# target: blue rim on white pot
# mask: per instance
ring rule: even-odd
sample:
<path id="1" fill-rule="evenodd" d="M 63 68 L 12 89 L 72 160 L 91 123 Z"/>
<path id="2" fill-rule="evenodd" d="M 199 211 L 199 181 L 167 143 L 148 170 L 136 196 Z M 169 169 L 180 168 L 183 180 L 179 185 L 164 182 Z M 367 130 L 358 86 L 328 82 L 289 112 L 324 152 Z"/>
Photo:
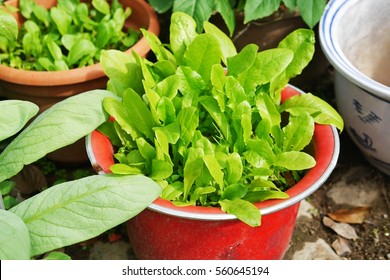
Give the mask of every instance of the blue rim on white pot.
<path id="1" fill-rule="evenodd" d="M 344 120 L 346 130 L 366 159 L 375 167 L 381 171 L 390 175 L 390 139 L 387 134 L 390 129 L 390 71 L 390 22 L 388 18 L 390 7 L 388 0 L 331 0 L 328 4 L 320 21 L 319 30 L 320 45 L 325 55 L 335 70 L 335 92 L 338 109 Z M 384 74 L 380 77 L 376 76 L 376 72 Z"/>
<path id="2" fill-rule="evenodd" d="M 322 48 L 327 58 L 336 69 L 360 86 L 366 90 L 371 92 L 374 88 L 376 95 L 381 98 L 390 101 L 390 87 L 384 85 L 376 81 L 365 75 L 354 66 L 345 55 L 341 48 L 336 35 L 337 29 L 336 27 L 341 19 L 348 10 L 357 4 L 360 0 L 331 0 L 328 4 L 320 21 L 319 34 Z"/>

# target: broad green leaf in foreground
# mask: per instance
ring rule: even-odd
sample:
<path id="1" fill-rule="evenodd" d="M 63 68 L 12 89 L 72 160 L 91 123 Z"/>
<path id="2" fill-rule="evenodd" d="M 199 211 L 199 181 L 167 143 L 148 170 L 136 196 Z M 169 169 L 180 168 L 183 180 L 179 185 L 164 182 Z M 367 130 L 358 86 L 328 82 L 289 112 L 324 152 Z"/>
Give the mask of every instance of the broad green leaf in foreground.
<path id="1" fill-rule="evenodd" d="M 26 165 L 36 161 L 51 152 L 75 142 L 91 132 L 106 120 L 109 116 L 103 111 L 102 101 L 105 97 L 114 96 L 112 93 L 104 90 L 93 90 L 69 98 L 56 104 L 42 113 L 25 129 L 9 144 L 0 156 L 0 182 L 17 174 Z M 66 121 L 63 116 L 67 116 Z"/>
<path id="2" fill-rule="evenodd" d="M 39 254 L 58 248 L 66 246 L 92 238 L 122 223 L 135 216 L 153 202 L 162 193 L 159 185 L 147 177 L 135 175 L 121 176 L 109 174 L 111 175 L 96 175 L 56 185 L 42 192 L 10 209 L 15 214 L 19 216 L 27 226 L 30 233 L 31 243 L 31 256 Z"/>
<path id="3" fill-rule="evenodd" d="M 30 259 L 30 238 L 28 230 L 24 222 L 18 216 L 11 212 L 4 210 L 0 210 L 0 244 L 2 244 L 0 248 L 0 260 L 26 260 Z"/>
<path id="4" fill-rule="evenodd" d="M 39 107 L 33 103 L 27 101 L 13 100 L 5 100 L 0 102 L 0 141 L 1 141 L 15 134 L 22 129 L 27 122 L 29 120 L 38 113 Z"/>

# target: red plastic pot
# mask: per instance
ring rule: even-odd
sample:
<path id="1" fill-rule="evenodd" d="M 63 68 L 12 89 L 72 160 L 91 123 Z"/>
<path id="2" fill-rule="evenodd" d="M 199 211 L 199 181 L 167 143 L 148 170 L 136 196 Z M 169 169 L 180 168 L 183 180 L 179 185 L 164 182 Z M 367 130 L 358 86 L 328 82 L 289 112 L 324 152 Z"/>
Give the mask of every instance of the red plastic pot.
<path id="1" fill-rule="evenodd" d="M 333 126 L 316 125 L 312 145 L 312 153 L 317 163 L 299 182 L 287 191 L 290 197 L 286 200 L 270 200 L 262 202 L 256 204 L 262 214 L 262 224 L 258 227 L 251 227 L 236 219 L 236 217 L 222 212 L 220 208 L 194 206 L 182 207 L 175 206 L 169 201 L 159 198 L 145 210 L 135 217 L 127 222 L 128 235 L 135 254 L 140 259 L 282 259 L 288 247 L 292 236 L 300 202 L 320 187 L 327 179 L 336 165 L 339 153 L 339 138 L 336 130 Z M 97 171 L 101 173 L 110 173 L 109 168 L 114 162 L 112 154 L 113 148 L 109 140 L 97 130 L 87 137 L 87 152 L 91 162 Z M 283 92 L 283 100 L 301 92 L 296 88 L 289 86 Z"/>

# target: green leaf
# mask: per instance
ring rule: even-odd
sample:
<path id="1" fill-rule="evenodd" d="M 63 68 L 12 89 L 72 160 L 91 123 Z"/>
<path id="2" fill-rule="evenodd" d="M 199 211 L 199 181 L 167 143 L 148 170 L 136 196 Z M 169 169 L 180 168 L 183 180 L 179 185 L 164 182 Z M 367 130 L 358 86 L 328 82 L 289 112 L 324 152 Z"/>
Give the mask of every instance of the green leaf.
<path id="1" fill-rule="evenodd" d="M 229 154 L 226 160 L 226 167 L 227 173 L 226 180 L 229 184 L 233 184 L 238 183 L 241 178 L 242 178 L 243 168 L 243 164 L 240 155 L 237 153 L 231 153 L 233 154 Z"/>
<path id="2" fill-rule="evenodd" d="M 167 50 L 162 44 L 160 40 L 157 35 L 144 29 L 141 29 L 143 35 L 146 40 L 147 40 L 148 44 L 155 55 L 158 61 L 162 61 L 167 60 L 173 62 L 171 63 L 175 63 L 175 59 L 172 53 Z"/>
<path id="3" fill-rule="evenodd" d="M 50 23 L 49 17 L 49 13 L 47 9 L 45 7 L 38 5 L 34 5 L 33 8 L 33 13 L 36 18 L 40 21 L 47 27 L 49 27 Z"/>
<path id="4" fill-rule="evenodd" d="M 291 50 L 287 49 L 269 49 L 258 53 L 256 59 L 250 68 L 246 71 L 242 73 L 238 76 L 239 81 L 243 86 L 245 88 L 246 92 L 250 92 L 254 90 L 256 86 L 266 84 L 270 82 L 275 78 L 283 71 L 285 70 L 292 60 L 294 56 L 294 54 Z"/>
<path id="5" fill-rule="evenodd" d="M 31 17 L 31 14 L 33 11 L 34 6 L 38 5 L 34 2 L 36 1 L 26 0 L 19 0 L 19 7 L 20 11 L 23 16 L 24 17 L 28 19 Z"/>
<path id="6" fill-rule="evenodd" d="M 0 141 L 4 140 L 20 131 L 31 118 L 37 114 L 39 110 L 38 106 L 31 102 L 18 100 L 4 100 L 0 102 Z"/>
<path id="7" fill-rule="evenodd" d="M 16 185 L 16 183 L 14 181 L 10 180 L 5 180 L 7 181 L 0 182 L 0 194 L 4 196 L 9 194 L 11 191 Z"/>
<path id="8" fill-rule="evenodd" d="M 102 50 L 100 60 L 105 73 L 110 79 L 111 81 L 114 79 L 120 87 L 119 86 L 120 90 L 116 91 L 115 93 L 120 96 L 125 89 L 129 87 L 133 89 L 137 92 L 143 92 L 142 77 L 142 72 L 141 68 L 137 64 L 133 56 L 116 50 Z"/>
<path id="9" fill-rule="evenodd" d="M 73 143 L 91 132 L 107 119 L 108 116 L 105 113 L 102 106 L 102 102 L 105 97 L 114 95 L 106 90 L 92 90 L 66 99 L 54 105 L 42 113 L 25 129 L 9 144 L 0 156 L 0 170 L 2 170 L 0 177 L 0 182 L 18 173 L 25 165 L 32 163 L 46 155 L 46 154 Z M 64 119 L 65 114 L 67 117 L 65 122 Z"/>
<path id="10" fill-rule="evenodd" d="M 133 175 L 142 174 L 142 172 L 140 168 L 127 165 L 128 164 L 123 164 L 117 163 L 119 164 L 114 164 L 110 166 L 110 171 L 115 174 L 128 175 Z"/>
<path id="11" fill-rule="evenodd" d="M 304 68 L 308 65 L 312 58 L 314 54 L 315 48 L 315 36 L 313 30 L 303 29 L 297 29 L 288 35 L 279 43 L 278 48 L 291 50 L 294 54 L 293 58 L 291 62 L 285 70 L 286 71 L 281 72 L 279 76 L 273 84 L 272 87 L 280 90 L 284 88 L 290 79 L 300 74 Z"/>
<path id="12" fill-rule="evenodd" d="M 226 66 L 227 64 L 227 60 L 228 58 L 236 55 L 237 53 L 236 48 L 234 44 L 230 38 L 216 26 L 209 22 L 205 22 L 204 24 L 204 28 L 205 32 L 214 35 L 218 41 L 219 42 L 222 53 L 222 61 L 223 61 Z"/>
<path id="13" fill-rule="evenodd" d="M 200 75 L 189 67 L 183 66 L 179 66 L 176 73 L 179 76 L 181 81 L 179 87 L 180 92 L 185 93 L 182 104 L 182 107 L 197 106 L 198 102 L 198 97 L 201 92 L 206 88 L 206 84 Z"/>
<path id="14" fill-rule="evenodd" d="M 100 49 L 104 48 L 109 42 L 114 32 L 114 31 L 111 24 L 108 22 L 103 21 L 99 23 L 97 30 L 96 38 L 95 42 L 95 46 Z"/>
<path id="15" fill-rule="evenodd" d="M 44 41 L 51 55 L 54 60 L 62 60 L 62 56 L 63 56 L 60 46 L 55 42 L 51 36 L 46 36 L 44 39 Z"/>
<path id="16" fill-rule="evenodd" d="M 165 97 L 161 98 L 157 106 L 156 110 L 160 120 L 161 120 L 164 125 L 167 125 L 173 123 L 176 119 L 175 108 L 173 103 L 169 98 Z"/>
<path id="17" fill-rule="evenodd" d="M 104 110 L 111 116 L 115 119 L 115 120 L 125 132 L 129 134 L 133 139 L 137 139 L 140 135 L 139 131 L 137 130 L 133 124 L 130 116 L 129 113 L 124 106 L 122 102 L 115 98 L 111 98 L 109 97 L 104 99 L 103 104 Z"/>
<path id="18" fill-rule="evenodd" d="M 307 113 L 295 117 L 291 115 L 289 122 L 286 127 L 283 128 L 284 134 L 283 150 L 286 151 L 292 151 L 290 150 L 300 151 L 310 143 L 314 133 L 314 121 L 312 117 Z"/>
<path id="19" fill-rule="evenodd" d="M 202 77 L 205 82 L 208 82 L 210 78 L 211 69 L 214 64 L 219 64 L 221 57 L 221 50 L 220 45 L 217 39 L 213 35 L 209 34 L 202 34 L 197 36 L 189 46 L 184 54 L 183 60 L 185 65 L 191 67 L 193 70 L 198 72 Z"/>
<path id="20" fill-rule="evenodd" d="M 297 151 L 286 151 L 288 152 L 283 152 L 277 155 L 275 161 L 274 160 L 274 165 L 283 167 L 289 170 L 302 170 L 309 169 L 315 166 L 316 163 L 314 158 L 310 155 L 306 153 Z"/>
<path id="21" fill-rule="evenodd" d="M 0 10 L 0 36 L 4 36 L 8 41 L 12 42 L 17 40 L 18 34 L 18 25 L 16 20 L 12 15 L 1 9 Z"/>
<path id="22" fill-rule="evenodd" d="M 297 2 L 297 0 L 284 0 L 282 1 L 286 7 L 288 7 L 289 10 L 292 11 L 296 8 Z"/>
<path id="23" fill-rule="evenodd" d="M 10 210 L 21 218 L 29 229 L 32 249 L 31 254 L 32 256 L 80 242 L 94 237 L 132 218 L 153 202 L 161 194 L 161 188 L 152 180 L 143 176 L 132 176 L 96 175 L 56 185 L 19 204 Z"/>
<path id="24" fill-rule="evenodd" d="M 156 12 L 160 13 L 164 13 L 170 9 L 173 6 L 174 0 L 167 0 L 163 1 L 159 0 L 148 0 L 149 4 L 153 7 Z"/>
<path id="25" fill-rule="evenodd" d="M 247 145 L 247 150 L 250 151 L 254 152 L 260 156 L 260 158 L 264 160 L 270 165 L 275 161 L 275 155 L 272 149 L 272 148 L 268 142 L 262 139 L 249 139 Z"/>
<path id="26" fill-rule="evenodd" d="M 261 222 L 261 215 L 259 209 L 249 202 L 241 199 L 231 200 L 230 200 L 225 199 L 218 202 L 221 206 L 222 211 L 226 212 L 226 213 L 235 215 L 238 219 L 252 227 L 260 226 Z"/>
<path id="27" fill-rule="evenodd" d="M 245 4 L 244 10 L 245 16 L 244 20 L 244 24 L 248 23 L 250 21 L 262 18 L 270 15 L 278 9 L 280 4 L 281 0 L 247 0 Z"/>
<path id="28" fill-rule="evenodd" d="M 232 36 L 235 29 L 236 22 L 235 21 L 235 16 L 234 11 L 231 7 L 230 2 L 229 0 L 218 0 L 220 1 L 215 1 L 215 10 L 220 13 L 225 23 L 228 28 L 230 37 Z"/>
<path id="29" fill-rule="evenodd" d="M 256 106 L 262 119 L 267 120 L 270 124 L 272 126 L 280 126 L 281 120 L 281 116 L 275 104 L 271 98 L 267 93 L 259 93 L 259 94 L 256 99 Z"/>
<path id="30" fill-rule="evenodd" d="M 70 66 L 75 64 L 79 62 L 82 59 L 86 57 L 92 57 L 95 55 L 96 49 L 95 45 L 90 41 L 85 39 L 82 39 L 74 44 L 69 51 L 68 58 L 68 63 Z"/>
<path id="31" fill-rule="evenodd" d="M 178 120 L 180 124 L 180 128 L 181 134 L 180 140 L 185 143 L 185 147 L 188 143 L 190 143 L 192 139 L 199 124 L 199 114 L 197 108 L 193 107 L 185 107 L 179 112 L 178 116 Z"/>
<path id="32" fill-rule="evenodd" d="M 227 59 L 228 67 L 228 75 L 231 75 L 236 77 L 243 72 L 247 71 L 253 64 L 256 60 L 257 54 L 259 48 L 257 45 L 253 44 L 248 44 L 236 55 Z"/>
<path id="33" fill-rule="evenodd" d="M 171 164 L 165 161 L 161 160 L 154 160 L 156 159 L 152 160 L 152 171 L 149 177 L 155 180 L 162 180 L 167 178 L 172 175 L 173 169 Z"/>
<path id="34" fill-rule="evenodd" d="M 192 155 L 193 159 L 187 161 L 184 167 L 184 181 L 183 179 L 184 187 L 184 199 L 187 199 L 193 184 L 198 178 L 202 173 L 203 166 L 204 164 L 202 158 L 201 159 L 202 155 L 199 151 L 200 150 L 191 150 Z"/>
<path id="35" fill-rule="evenodd" d="M 179 181 L 173 182 L 175 183 L 170 184 L 164 188 L 162 192 L 161 197 L 167 200 L 168 200 L 172 201 L 176 199 L 182 194 L 183 194 L 183 182 Z"/>
<path id="36" fill-rule="evenodd" d="M 244 197 L 247 192 L 247 187 L 244 186 L 240 184 L 232 184 L 225 188 L 221 196 L 222 199 L 233 200 L 240 199 Z"/>
<path id="37" fill-rule="evenodd" d="M 4 210 L 0 209 L 0 260 L 29 260 L 31 255 L 30 242 L 30 237 L 28 229 L 24 222 L 20 218 L 20 217 L 11 212 Z"/>
<path id="38" fill-rule="evenodd" d="M 166 97 L 170 99 L 171 100 L 177 95 L 178 89 L 179 89 L 181 85 L 181 81 L 180 77 L 176 75 L 173 75 L 166 78 L 160 82 L 156 85 L 155 90 L 161 97 Z"/>
<path id="39" fill-rule="evenodd" d="M 72 17 L 63 10 L 55 6 L 50 9 L 50 15 L 57 27 L 61 35 L 64 35 L 68 33 L 71 26 L 72 21 Z"/>
<path id="40" fill-rule="evenodd" d="M 92 0 L 92 5 L 95 9 L 101 13 L 106 15 L 110 14 L 110 7 L 109 3 L 105 0 Z"/>
<path id="41" fill-rule="evenodd" d="M 171 15 L 170 36 L 170 45 L 175 56 L 179 63 L 186 49 L 191 43 L 197 35 L 196 30 L 196 23 L 192 17 L 184 13 L 180 12 L 176 12 Z"/>
<path id="42" fill-rule="evenodd" d="M 344 127 L 344 122 L 342 118 L 336 110 L 330 105 L 325 101 L 318 97 L 312 94 L 308 93 L 295 96 L 286 100 L 281 107 L 281 110 L 286 111 L 290 113 L 295 116 L 297 116 L 307 111 L 313 117 L 315 122 L 321 124 L 329 124 L 333 125 L 338 128 L 341 132 Z"/>
<path id="43" fill-rule="evenodd" d="M 325 0 L 297 0 L 297 6 L 302 18 L 309 27 L 312 28 L 319 22 L 322 15 L 325 9 L 327 1 Z"/>
<path id="44" fill-rule="evenodd" d="M 208 20 L 211 15 L 213 11 L 213 1 L 191 0 L 175 0 L 173 6 L 173 11 L 175 12 L 179 12 L 177 11 L 183 12 L 194 18 L 195 21 L 197 25 L 197 30 L 200 34 L 203 28 L 203 23 Z"/>
<path id="45" fill-rule="evenodd" d="M 205 165 L 209 171 L 211 175 L 220 187 L 223 188 L 224 186 L 224 174 L 221 169 L 222 169 L 214 155 L 204 155 L 202 158 Z"/>
<path id="46" fill-rule="evenodd" d="M 289 195 L 286 193 L 281 191 L 269 190 L 264 190 L 260 191 L 248 192 L 243 199 L 250 202 L 254 203 L 268 200 L 273 199 L 285 199 L 289 198 Z"/>
<path id="47" fill-rule="evenodd" d="M 207 111 L 213 119 L 222 133 L 225 138 L 229 141 L 230 141 L 231 137 L 230 124 L 229 124 L 225 115 L 221 110 L 217 102 L 213 97 L 207 96 L 201 96 L 203 97 L 199 100 L 202 105 Z"/>
<path id="48" fill-rule="evenodd" d="M 59 252 L 53 251 L 55 252 L 51 252 L 43 259 L 46 260 L 71 260 L 71 257 L 68 255 L 64 253 L 60 252 Z"/>
<path id="49" fill-rule="evenodd" d="M 127 118 L 128 123 L 136 128 L 141 134 L 145 135 L 148 139 L 153 140 L 154 136 L 154 133 L 152 129 L 154 125 L 154 122 L 151 113 L 149 109 L 138 93 L 131 89 L 124 91 L 123 102 L 124 106 L 128 112 L 129 118 Z"/>

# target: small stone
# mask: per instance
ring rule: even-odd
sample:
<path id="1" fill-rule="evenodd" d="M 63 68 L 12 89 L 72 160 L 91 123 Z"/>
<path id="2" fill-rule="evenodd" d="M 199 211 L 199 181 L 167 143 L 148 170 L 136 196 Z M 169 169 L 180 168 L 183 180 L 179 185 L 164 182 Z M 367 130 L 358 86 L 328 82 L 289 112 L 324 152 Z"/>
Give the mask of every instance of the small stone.
<path id="1" fill-rule="evenodd" d="M 296 252 L 295 253 L 292 257 L 292 260 L 341 260 L 341 259 L 323 239 L 319 239 L 315 242 L 305 242 L 302 250 Z"/>

